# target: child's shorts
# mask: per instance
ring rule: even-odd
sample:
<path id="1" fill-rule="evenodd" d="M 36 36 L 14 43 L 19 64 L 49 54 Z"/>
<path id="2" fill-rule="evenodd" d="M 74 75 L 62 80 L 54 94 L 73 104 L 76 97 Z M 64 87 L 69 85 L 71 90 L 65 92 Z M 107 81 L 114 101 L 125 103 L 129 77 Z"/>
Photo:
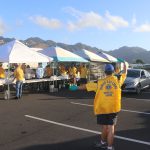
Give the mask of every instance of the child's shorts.
<path id="1" fill-rule="evenodd" d="M 112 113 L 110 114 L 103 114 L 97 115 L 97 124 L 104 125 L 116 125 L 117 121 L 117 114 L 119 113 Z"/>

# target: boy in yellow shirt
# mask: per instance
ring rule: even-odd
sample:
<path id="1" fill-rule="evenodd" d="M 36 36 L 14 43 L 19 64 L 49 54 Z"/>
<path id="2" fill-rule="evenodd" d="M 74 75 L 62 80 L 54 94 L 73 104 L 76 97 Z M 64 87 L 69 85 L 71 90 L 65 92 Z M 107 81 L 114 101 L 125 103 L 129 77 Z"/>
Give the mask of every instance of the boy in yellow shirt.
<path id="1" fill-rule="evenodd" d="M 70 86 L 70 90 L 74 91 L 78 89 L 87 89 L 87 91 L 95 91 L 96 93 L 94 101 L 94 112 L 97 117 L 97 124 L 101 125 L 102 127 L 101 141 L 97 143 L 96 144 L 95 146 L 99 148 L 102 148 L 106 150 L 114 150 L 113 144 L 114 136 L 114 128 L 116 124 L 117 120 L 117 114 L 120 112 L 121 108 L 121 87 L 126 77 L 126 72 L 127 72 L 125 63 L 124 62 L 124 67 L 122 75 L 118 78 L 115 76 L 114 75 L 114 69 L 113 65 L 109 64 L 106 64 L 105 68 L 105 72 L 106 76 L 104 79 L 100 79 L 97 83 L 89 83 L 82 85 L 78 87 L 74 85 L 72 86 Z"/>

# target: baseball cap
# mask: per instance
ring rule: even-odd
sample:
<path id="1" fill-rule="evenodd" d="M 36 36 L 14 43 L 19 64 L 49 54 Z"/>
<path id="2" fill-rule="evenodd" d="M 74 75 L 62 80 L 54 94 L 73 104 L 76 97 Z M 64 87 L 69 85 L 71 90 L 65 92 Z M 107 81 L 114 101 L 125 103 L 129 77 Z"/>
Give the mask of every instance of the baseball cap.
<path id="1" fill-rule="evenodd" d="M 105 68 L 105 72 L 114 72 L 114 68 L 112 64 L 106 64 Z"/>

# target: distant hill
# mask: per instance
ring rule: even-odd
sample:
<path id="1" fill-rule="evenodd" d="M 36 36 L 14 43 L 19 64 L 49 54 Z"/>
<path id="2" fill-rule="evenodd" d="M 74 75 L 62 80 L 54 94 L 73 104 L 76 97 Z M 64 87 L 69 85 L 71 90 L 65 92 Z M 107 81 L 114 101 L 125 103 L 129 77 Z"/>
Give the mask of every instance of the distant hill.
<path id="1" fill-rule="evenodd" d="M 5 38 L 1 36 L 0 37 L 0 45 L 2 45 L 3 44 L 11 41 L 15 39 L 13 38 Z"/>
<path id="2" fill-rule="evenodd" d="M 51 40 L 44 40 L 40 38 L 36 37 L 32 37 L 30 38 L 29 38 L 25 40 L 19 40 L 23 43 L 29 47 L 38 48 L 46 48 L 52 46 L 58 46 L 71 51 L 73 50 L 82 49 L 86 49 L 92 51 L 102 51 L 102 50 L 95 47 L 92 47 L 81 43 L 77 43 L 73 45 L 69 45 L 64 43 L 57 43 Z M 0 36 L 0 45 L 8 42 L 14 40 L 14 38 L 5 38 Z"/>
<path id="3" fill-rule="evenodd" d="M 145 49 L 138 47 L 130 47 L 124 46 L 118 49 L 112 50 L 114 51 L 109 51 L 108 53 L 113 56 L 118 58 L 122 58 L 129 62 L 130 63 L 135 63 L 136 60 L 139 59 L 143 61 L 145 63 L 150 63 L 150 51 L 148 51 Z"/>
<path id="4" fill-rule="evenodd" d="M 137 59 L 141 59 L 144 63 L 150 63 L 150 51 L 148 51 L 145 49 L 138 47 L 129 47 L 125 46 L 121 47 L 118 49 L 113 50 L 109 51 L 104 51 L 101 49 L 97 49 L 99 48 L 89 46 L 85 44 L 79 43 L 73 44 L 75 45 L 70 45 L 63 43 L 56 43 L 55 41 L 49 40 L 44 40 L 38 37 L 32 37 L 25 40 L 19 40 L 22 42 L 26 45 L 33 48 L 46 48 L 50 46 L 58 46 L 71 51 L 73 50 L 86 49 L 91 51 L 96 52 L 102 51 L 111 55 L 118 58 L 122 58 L 129 62 L 130 63 L 134 63 Z M 0 45 L 8 42 L 14 40 L 14 38 L 5 38 L 1 36 L 0 37 Z"/>
<path id="5" fill-rule="evenodd" d="M 47 48 L 47 47 L 56 45 L 56 42 L 50 40 L 46 40 L 46 41 L 41 39 L 37 37 L 32 38 L 34 37 L 30 38 L 29 38 L 23 41 L 22 42 L 26 45 L 30 47 L 39 48 Z"/>

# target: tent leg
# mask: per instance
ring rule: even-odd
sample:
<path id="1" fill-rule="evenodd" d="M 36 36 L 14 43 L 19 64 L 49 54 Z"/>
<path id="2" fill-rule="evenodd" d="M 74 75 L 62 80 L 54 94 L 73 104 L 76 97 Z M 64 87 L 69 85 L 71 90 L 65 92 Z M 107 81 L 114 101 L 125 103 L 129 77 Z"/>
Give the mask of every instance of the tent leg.
<path id="1" fill-rule="evenodd" d="M 90 76 L 91 70 L 90 72 L 91 67 L 91 63 L 89 61 L 89 74 L 88 72 L 89 76 L 88 74 L 88 80 L 90 81 L 91 80 Z"/>
<path id="2" fill-rule="evenodd" d="M 5 100 L 9 100 L 10 98 L 10 94 L 9 90 L 5 90 L 4 93 L 4 98 Z"/>
<path id="3" fill-rule="evenodd" d="M 7 77 L 8 85 L 7 89 L 4 94 L 4 98 L 9 100 L 10 98 L 10 86 L 9 82 L 10 74 L 10 63 L 8 63 L 8 76 Z"/>
<path id="4" fill-rule="evenodd" d="M 54 78 L 52 81 L 52 85 L 50 84 L 49 86 L 49 90 L 50 92 L 54 92 Z M 52 62 L 53 75 L 54 77 L 54 62 Z"/>

